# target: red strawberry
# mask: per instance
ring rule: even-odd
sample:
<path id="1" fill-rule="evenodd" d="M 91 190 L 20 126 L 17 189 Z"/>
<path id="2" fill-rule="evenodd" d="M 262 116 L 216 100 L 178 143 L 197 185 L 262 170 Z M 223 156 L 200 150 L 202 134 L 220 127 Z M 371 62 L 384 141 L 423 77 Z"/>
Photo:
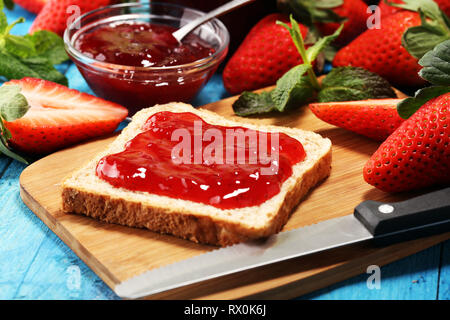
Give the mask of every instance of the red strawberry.
<path id="1" fill-rule="evenodd" d="M 397 112 L 397 104 L 403 99 L 373 99 L 369 100 L 341 102 L 313 103 L 308 106 L 314 114 L 323 121 L 368 137 L 380 141 L 384 141 L 404 120 L 400 118 Z"/>
<path id="2" fill-rule="evenodd" d="M 68 10 L 68 6 L 78 6 L 80 9 L 80 14 L 82 14 L 106 5 L 110 4 L 111 0 L 48 0 L 48 1 L 34 21 L 30 29 L 30 33 L 31 33 L 37 30 L 47 30 L 52 31 L 62 36 L 67 26 L 68 22 L 73 20 L 74 11 Z"/>
<path id="3" fill-rule="evenodd" d="M 385 0 L 381 0 L 379 4 L 380 13 L 382 18 L 386 17 L 400 11 L 404 10 L 404 9 L 388 5 L 388 4 L 383 1 Z M 434 0 L 438 5 L 443 12 L 448 16 L 450 16 L 450 1 L 448 0 Z M 399 4 L 404 2 L 401 0 L 389 0 L 389 2 L 397 3 Z"/>
<path id="4" fill-rule="evenodd" d="M 367 4 L 360 0 L 344 0 L 343 4 L 333 9 L 336 14 L 347 19 L 345 22 L 343 30 L 335 42 L 340 45 L 345 45 L 367 29 L 367 20 L 370 15 L 367 11 Z M 340 25 L 340 23 L 316 23 L 317 26 L 323 35 L 329 35 L 334 33 Z"/>
<path id="5" fill-rule="evenodd" d="M 282 26 L 276 24 L 277 19 L 290 25 L 288 17 L 281 14 L 272 14 L 264 18 L 253 27 L 236 52 L 231 58 L 224 69 L 223 75 L 223 79 L 225 87 L 231 94 L 238 94 L 245 90 L 249 91 L 274 84 L 282 75 L 293 67 L 303 62 L 294 44 L 288 31 Z M 305 26 L 300 25 L 300 29 L 304 39 L 308 31 Z"/>
<path id="6" fill-rule="evenodd" d="M 37 14 L 41 11 L 44 6 L 48 1 L 49 0 L 14 0 L 14 2 L 22 7 L 27 10 L 33 13 Z"/>
<path id="7" fill-rule="evenodd" d="M 386 192 L 398 192 L 428 187 L 433 185 L 450 183 L 450 93 L 446 93 L 427 102 L 395 131 L 378 149 L 364 167 L 364 179 L 370 184 Z"/>
<path id="8" fill-rule="evenodd" d="M 127 116 L 128 112 L 124 107 L 108 101 L 66 87 L 49 81 L 32 78 L 24 78 L 20 80 L 12 80 L 3 85 L 15 84 L 21 86 L 23 94 L 31 107 L 23 118 L 10 122 L 5 122 L 6 127 L 11 131 L 12 137 L 8 142 L 15 150 L 30 154 L 45 154 L 86 139 L 107 134 L 113 132 L 121 121 Z"/>
<path id="9" fill-rule="evenodd" d="M 421 68 L 417 59 L 411 56 L 401 43 L 401 39 L 403 34 L 409 27 L 416 26 L 421 24 L 419 14 L 411 11 L 401 11 L 386 18 L 381 25 L 381 29 L 371 29 L 366 31 L 359 36 L 348 45 L 341 49 L 336 55 L 333 61 L 333 66 L 351 66 L 360 67 L 378 74 L 386 79 L 393 85 L 406 86 L 421 86 L 427 82 L 418 76 L 418 72 Z"/>

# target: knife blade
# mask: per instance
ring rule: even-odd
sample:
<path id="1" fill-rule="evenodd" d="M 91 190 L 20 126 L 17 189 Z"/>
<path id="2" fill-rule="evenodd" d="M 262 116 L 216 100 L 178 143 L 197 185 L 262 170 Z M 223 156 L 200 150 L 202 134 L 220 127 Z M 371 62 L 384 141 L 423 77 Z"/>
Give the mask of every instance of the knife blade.
<path id="1" fill-rule="evenodd" d="M 150 270 L 144 273 L 129 279 L 117 285 L 114 290 L 120 297 L 130 299 L 140 298 L 195 283 L 262 266 L 314 253 L 368 240 L 373 241 L 380 246 L 433 234 L 450 231 L 450 187 L 405 201 L 394 203 L 385 203 L 369 200 L 363 202 L 356 207 L 353 214 L 320 222 L 316 224 L 276 234 L 263 241 L 252 241 L 214 250 L 185 260 Z"/>

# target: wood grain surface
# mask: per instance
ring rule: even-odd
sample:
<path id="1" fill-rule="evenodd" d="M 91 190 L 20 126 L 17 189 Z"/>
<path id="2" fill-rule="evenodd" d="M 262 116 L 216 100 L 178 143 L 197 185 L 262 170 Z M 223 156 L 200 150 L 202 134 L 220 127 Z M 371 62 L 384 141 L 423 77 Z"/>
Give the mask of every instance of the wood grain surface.
<path id="1" fill-rule="evenodd" d="M 85 162 L 115 138 L 111 137 L 87 143 L 55 153 L 37 162 L 25 169 L 20 178 L 22 199 L 41 220 L 47 225 L 95 272 L 113 289 L 118 283 L 149 270 L 191 257 L 215 249 L 215 247 L 196 244 L 167 235 L 161 235 L 145 230 L 103 223 L 83 216 L 66 214 L 61 211 L 60 184 L 62 178 Z M 450 233 L 376 249 L 367 243 L 355 245 L 262 267 L 158 294 L 150 298 L 185 299 L 214 299 L 265 298 L 280 299 L 296 297 L 364 272 L 369 264 L 383 265 L 417 252 L 450 238 Z M 364 200 L 397 201 L 406 199 L 419 194 L 413 193 L 392 195 L 376 190 L 364 182 L 361 170 L 367 160 L 377 147 L 377 143 L 347 131 L 329 125 L 317 119 L 308 108 L 304 107 L 294 112 L 257 119 L 244 119 L 248 121 L 295 127 L 314 131 L 331 139 L 333 146 L 333 162 L 331 176 L 307 196 L 294 211 L 284 230 L 292 229 L 352 213 L 355 206 Z M 234 97 L 203 106 L 227 117 L 236 118 L 231 108 Z"/>

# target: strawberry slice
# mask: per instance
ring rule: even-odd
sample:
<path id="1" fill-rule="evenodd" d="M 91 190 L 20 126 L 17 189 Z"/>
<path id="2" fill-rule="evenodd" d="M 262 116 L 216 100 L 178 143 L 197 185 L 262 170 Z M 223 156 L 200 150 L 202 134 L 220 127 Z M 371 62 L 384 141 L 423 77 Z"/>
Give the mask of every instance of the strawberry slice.
<path id="1" fill-rule="evenodd" d="M 3 85 L 20 85 L 22 93 L 28 101 L 30 108 L 26 114 L 21 118 L 11 122 L 5 122 L 5 126 L 11 132 L 12 138 L 7 142 L 16 150 L 29 154 L 37 155 L 46 154 L 83 140 L 107 134 L 113 132 L 121 121 L 125 119 L 128 114 L 127 109 L 119 105 L 88 94 L 77 91 L 49 81 L 32 78 L 25 78 L 7 82 Z"/>
<path id="2" fill-rule="evenodd" d="M 403 123 L 404 119 L 400 118 L 397 112 L 397 104 L 404 99 L 372 99 L 370 100 L 339 102 L 315 103 L 310 104 L 309 107 L 314 114 L 322 120 L 333 125 L 346 129 L 379 141 L 383 141 Z"/>

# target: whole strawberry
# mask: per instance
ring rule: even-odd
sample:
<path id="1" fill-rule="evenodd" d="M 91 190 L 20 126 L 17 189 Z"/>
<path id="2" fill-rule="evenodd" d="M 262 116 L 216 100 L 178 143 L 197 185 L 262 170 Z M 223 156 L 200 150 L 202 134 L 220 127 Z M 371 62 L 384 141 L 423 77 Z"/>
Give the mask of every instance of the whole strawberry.
<path id="1" fill-rule="evenodd" d="M 34 21 L 30 29 L 30 34 L 37 30 L 47 30 L 52 31 L 62 36 L 66 28 L 69 21 L 73 21 L 74 17 L 73 15 L 79 13 L 74 10 L 70 10 L 71 5 L 80 8 L 80 14 L 108 5 L 113 1 L 110 0 L 49 0 L 42 9 Z"/>
<path id="2" fill-rule="evenodd" d="M 391 134 L 402 124 L 404 120 L 400 118 L 397 112 L 397 104 L 403 99 L 372 99 L 368 100 L 337 102 L 314 103 L 308 104 L 311 111 L 320 119 L 326 122 L 368 137 L 375 140 L 383 141 Z"/>
<path id="3" fill-rule="evenodd" d="M 370 14 L 367 11 L 367 4 L 360 0 L 344 0 L 341 5 L 332 9 L 336 14 L 347 19 L 344 23 L 344 27 L 339 37 L 337 38 L 335 43 L 339 45 L 345 45 L 367 29 L 367 20 Z M 334 33 L 340 25 L 340 23 L 334 22 L 329 22 L 327 23 L 318 23 L 316 24 L 322 34 L 327 35 Z"/>
<path id="4" fill-rule="evenodd" d="M 428 101 L 396 130 L 378 149 L 364 167 L 364 179 L 370 184 L 386 192 L 399 192 L 437 185 L 450 183 L 450 93 L 446 93 Z"/>
<path id="5" fill-rule="evenodd" d="M 392 6 L 388 4 L 383 0 L 381 0 L 379 4 L 380 13 L 382 18 L 386 17 L 400 11 L 405 9 Z M 434 0 L 441 10 L 448 16 L 450 16 L 450 1 L 448 0 Z M 389 0 L 389 2 L 400 4 L 404 2 L 401 0 Z"/>
<path id="6" fill-rule="evenodd" d="M 237 94 L 245 91 L 249 91 L 274 84 L 282 75 L 293 67 L 302 63 L 302 60 L 292 40 L 288 31 L 283 27 L 275 23 L 279 20 L 289 24 L 289 20 L 287 16 L 280 14 L 272 14 L 264 18 L 253 27 L 236 52 L 231 58 L 227 64 L 223 72 L 223 80 L 225 88 L 232 94 Z M 303 37 L 307 35 L 307 27 L 300 25 L 300 29 Z"/>
<path id="7" fill-rule="evenodd" d="M 14 2 L 22 7 L 27 10 L 33 13 L 38 14 L 42 9 L 48 1 L 49 0 L 14 0 Z"/>
<path id="8" fill-rule="evenodd" d="M 392 85 L 403 86 L 412 86 L 417 87 L 425 84 L 426 82 L 418 76 L 419 67 L 418 59 L 414 58 L 402 45 L 402 35 L 409 27 L 421 25 L 421 21 L 418 13 L 410 11 L 401 11 L 390 16 L 384 19 L 380 29 L 369 29 L 360 35 L 337 53 L 333 61 L 333 66 L 353 66 L 360 67 L 378 74 L 388 80 Z"/>

